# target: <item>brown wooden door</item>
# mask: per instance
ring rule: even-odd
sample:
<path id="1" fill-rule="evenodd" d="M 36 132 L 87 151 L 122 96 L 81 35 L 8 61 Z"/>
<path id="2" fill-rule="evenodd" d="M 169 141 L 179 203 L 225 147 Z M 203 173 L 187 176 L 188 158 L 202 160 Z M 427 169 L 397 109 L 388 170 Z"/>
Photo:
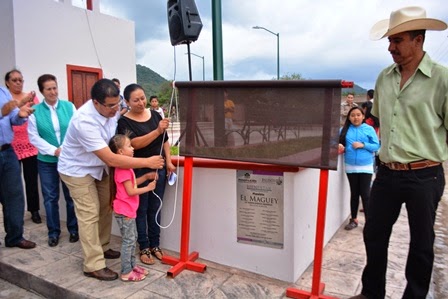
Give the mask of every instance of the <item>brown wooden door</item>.
<path id="1" fill-rule="evenodd" d="M 67 71 L 69 99 L 73 103 L 77 109 L 83 105 L 87 101 L 91 98 L 90 92 L 92 87 L 96 81 L 102 78 L 102 69 L 91 68 L 79 66 L 67 65 Z"/>

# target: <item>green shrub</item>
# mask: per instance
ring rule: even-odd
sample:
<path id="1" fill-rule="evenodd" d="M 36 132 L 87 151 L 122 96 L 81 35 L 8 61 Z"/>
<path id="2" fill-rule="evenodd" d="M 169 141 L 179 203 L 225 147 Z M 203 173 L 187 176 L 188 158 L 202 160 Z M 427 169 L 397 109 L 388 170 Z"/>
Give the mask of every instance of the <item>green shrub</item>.
<path id="1" fill-rule="evenodd" d="M 172 156 L 177 156 L 179 153 L 179 147 L 177 146 L 171 146 L 171 147 L 170 151 Z"/>

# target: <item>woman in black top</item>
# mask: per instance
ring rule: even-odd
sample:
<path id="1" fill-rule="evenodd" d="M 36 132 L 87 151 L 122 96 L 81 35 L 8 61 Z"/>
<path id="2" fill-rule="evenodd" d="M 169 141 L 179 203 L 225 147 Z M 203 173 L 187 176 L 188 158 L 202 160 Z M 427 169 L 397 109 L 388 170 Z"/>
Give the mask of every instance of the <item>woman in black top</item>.
<path id="1" fill-rule="evenodd" d="M 140 249 L 140 260 L 146 264 L 154 264 L 151 254 L 160 260 L 163 256 L 163 253 L 159 247 L 160 243 L 160 225 L 160 212 L 157 216 L 157 223 L 155 219 L 156 213 L 160 206 L 160 202 L 159 198 L 163 199 L 166 183 L 167 176 L 176 170 L 171 161 L 170 146 L 167 134 L 163 134 L 169 125 L 169 119 L 162 119 L 157 112 L 146 109 L 147 100 L 143 88 L 137 84 L 130 84 L 124 90 L 124 98 L 130 110 L 121 117 L 118 122 L 117 133 L 130 135 L 131 141 L 131 145 L 135 148 L 134 157 L 149 157 L 155 155 L 163 155 L 165 159 L 165 168 L 157 170 L 158 173 L 156 188 L 153 192 L 143 193 L 140 198 L 136 221 L 138 236 L 138 241 Z M 135 173 L 137 177 L 149 172 L 156 170 L 147 168 L 135 169 Z M 148 182 L 141 184 L 145 186 Z"/>

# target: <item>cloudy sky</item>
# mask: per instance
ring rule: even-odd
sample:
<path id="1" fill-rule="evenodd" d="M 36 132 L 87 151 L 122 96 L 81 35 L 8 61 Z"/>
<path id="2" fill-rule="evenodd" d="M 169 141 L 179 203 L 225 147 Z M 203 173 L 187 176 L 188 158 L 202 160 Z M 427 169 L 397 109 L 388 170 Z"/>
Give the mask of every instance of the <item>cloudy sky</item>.
<path id="1" fill-rule="evenodd" d="M 390 12 L 404 6 L 416 5 L 426 7 L 427 16 L 448 21 L 448 7 L 445 0 L 370 0 L 366 1 L 350 0 L 222 0 L 222 15 L 224 76 L 224 80 L 262 80 L 275 78 L 277 73 L 277 37 L 267 31 L 251 29 L 255 26 L 261 26 L 280 34 L 280 75 L 298 73 L 309 79 L 339 79 L 351 81 L 367 89 L 373 88 L 378 72 L 393 61 L 387 50 L 387 39 L 376 41 L 369 40 L 369 31 L 373 24 L 382 19 L 389 18 Z M 186 81 L 188 77 L 187 45 L 171 46 L 168 29 L 166 0 L 101 0 L 101 12 L 110 15 L 134 21 L 136 33 L 136 57 L 137 63 L 147 66 L 169 80 Z M 204 26 L 197 41 L 191 44 L 191 52 L 200 56 L 204 56 L 206 80 L 213 80 L 212 24 L 211 7 L 212 0 L 195 0 Z M 448 30 L 441 32 L 428 32 L 425 47 L 430 56 L 444 65 L 448 65 Z M 202 80 L 202 59 L 192 56 L 193 80 Z M 73 0 L 74 4 L 85 5 L 85 0 Z"/>

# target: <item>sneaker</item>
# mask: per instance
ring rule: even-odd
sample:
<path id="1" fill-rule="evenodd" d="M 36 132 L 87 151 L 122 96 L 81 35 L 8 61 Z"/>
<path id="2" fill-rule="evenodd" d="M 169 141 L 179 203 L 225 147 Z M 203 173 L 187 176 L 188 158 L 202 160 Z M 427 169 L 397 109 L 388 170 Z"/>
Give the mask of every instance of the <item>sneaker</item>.
<path id="1" fill-rule="evenodd" d="M 358 225 L 358 223 L 356 219 L 350 219 L 349 223 L 345 226 L 345 230 L 351 230 L 357 227 Z"/>

